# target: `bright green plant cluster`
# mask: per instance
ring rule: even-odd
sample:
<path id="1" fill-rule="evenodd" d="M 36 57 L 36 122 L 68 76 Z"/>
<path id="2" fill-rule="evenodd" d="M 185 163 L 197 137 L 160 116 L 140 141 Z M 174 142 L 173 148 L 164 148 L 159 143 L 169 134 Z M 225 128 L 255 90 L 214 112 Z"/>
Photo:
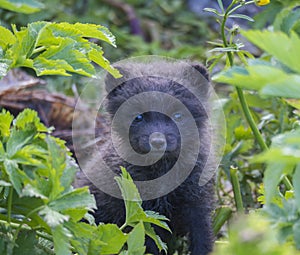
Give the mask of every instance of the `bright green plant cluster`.
<path id="1" fill-rule="evenodd" d="M 86 38 L 93 38 L 101 40 L 115 46 L 114 40 L 114 36 L 110 33 L 108 29 L 100 25 L 90 24 L 84 24 L 78 23 L 74 24 L 64 23 L 34 22 L 18 31 L 15 25 L 12 32 L 5 28 L 0 26 L 1 39 L 0 40 L 0 77 L 5 76 L 9 69 L 20 67 L 25 67 L 34 69 L 37 75 L 70 75 L 70 73 L 75 73 L 87 76 L 94 76 L 96 72 L 92 62 L 97 64 L 108 71 L 116 77 L 120 74 L 114 69 L 104 57 L 101 47 Z"/>
<path id="2" fill-rule="evenodd" d="M 221 53 L 212 59 L 216 65 L 222 57 L 226 57 L 227 65 L 223 71 L 213 77 L 213 81 L 234 85 L 236 89 L 235 98 L 239 98 L 241 108 L 252 132 L 253 136 L 244 128 L 235 128 L 235 138 L 240 137 L 239 147 L 235 148 L 227 154 L 251 152 L 248 156 L 252 159 L 247 161 L 247 172 L 258 166 L 263 172 L 263 189 L 259 189 L 262 194 L 258 200 L 264 204 L 265 219 L 271 222 L 278 232 L 277 238 L 282 242 L 292 243 L 300 250 L 300 156 L 299 100 L 300 96 L 300 67 L 299 63 L 300 55 L 299 18 L 300 12 L 297 8 L 300 4 L 296 1 L 285 1 L 284 6 L 274 19 L 273 29 L 240 31 L 242 35 L 261 50 L 263 54 L 259 59 L 249 58 L 242 49 L 242 44 L 236 43 L 235 34 L 230 29 L 226 30 L 226 22 L 229 17 L 242 6 L 252 3 L 254 1 L 235 1 L 225 10 L 221 1 L 218 1 L 224 13 L 217 13 L 221 18 L 222 47 L 213 50 Z M 235 183 L 237 170 L 230 171 L 237 209 L 242 211 L 245 203 L 240 196 L 242 192 L 239 183 Z M 275 116 L 269 116 L 263 121 L 257 112 L 257 108 L 261 109 L 262 113 L 268 113 L 275 106 L 285 110 L 281 112 L 274 111 Z M 262 254 L 295 254 L 286 249 L 280 250 L 279 248 Z M 236 254 L 252 254 L 253 250 L 238 252 L 238 241 L 235 240 L 231 248 L 235 247 Z M 245 141 L 255 138 L 260 148 L 256 148 L 253 142 L 247 145 Z M 234 65 L 238 58 L 241 64 Z M 239 14 L 234 17 L 245 18 Z M 269 121 L 272 117 L 273 120 L 271 126 Z M 249 108 L 248 98 L 251 103 Z M 246 151 L 241 149 L 246 146 Z M 255 121 L 261 121 L 258 125 Z M 230 254 L 234 254 L 233 249 Z"/>
<path id="3" fill-rule="evenodd" d="M 113 224 L 101 224 L 97 227 L 93 222 L 93 216 L 87 213 L 96 208 L 94 197 L 88 192 L 88 187 L 76 188 L 71 187 L 78 168 L 63 142 L 49 134 L 50 130 L 41 123 L 35 111 L 25 109 L 15 120 L 10 113 L 4 110 L 0 114 L 0 233 L 1 237 L 0 244 L 0 254 L 14 255 L 21 254 L 50 254 L 65 255 L 74 253 L 81 254 L 143 254 L 145 250 L 145 234 L 149 235 L 156 243 L 160 250 L 167 248 L 155 232 L 150 224 L 157 225 L 165 229 L 170 230 L 165 222 L 166 218 L 151 211 L 144 212 L 141 206 L 141 200 L 138 192 L 130 177 L 123 168 L 121 177 L 115 177 L 125 201 L 126 213 L 126 221 L 121 228 Z M 81 221 L 84 217 L 90 224 Z M 126 233 L 122 231 L 126 227 Z"/>

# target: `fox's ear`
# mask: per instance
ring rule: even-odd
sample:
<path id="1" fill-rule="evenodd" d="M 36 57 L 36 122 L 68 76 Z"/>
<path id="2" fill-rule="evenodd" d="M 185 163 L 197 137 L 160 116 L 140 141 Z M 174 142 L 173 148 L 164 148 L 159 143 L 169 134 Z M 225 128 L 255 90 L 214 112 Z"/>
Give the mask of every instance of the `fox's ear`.
<path id="1" fill-rule="evenodd" d="M 210 81 L 210 79 L 208 71 L 206 67 L 201 64 L 192 63 L 191 65 L 205 77 L 207 81 Z"/>

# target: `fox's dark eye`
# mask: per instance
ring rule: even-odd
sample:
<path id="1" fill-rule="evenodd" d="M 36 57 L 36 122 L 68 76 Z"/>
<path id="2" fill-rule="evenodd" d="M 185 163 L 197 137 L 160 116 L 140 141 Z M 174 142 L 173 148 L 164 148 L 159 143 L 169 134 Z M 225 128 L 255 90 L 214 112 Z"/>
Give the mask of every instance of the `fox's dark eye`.
<path id="1" fill-rule="evenodd" d="M 143 119 L 144 118 L 142 114 L 140 114 L 136 116 L 135 119 L 136 122 L 141 122 Z"/>
<path id="2" fill-rule="evenodd" d="M 175 121 L 181 121 L 183 116 L 182 115 L 180 112 L 177 112 L 173 114 L 172 117 Z"/>

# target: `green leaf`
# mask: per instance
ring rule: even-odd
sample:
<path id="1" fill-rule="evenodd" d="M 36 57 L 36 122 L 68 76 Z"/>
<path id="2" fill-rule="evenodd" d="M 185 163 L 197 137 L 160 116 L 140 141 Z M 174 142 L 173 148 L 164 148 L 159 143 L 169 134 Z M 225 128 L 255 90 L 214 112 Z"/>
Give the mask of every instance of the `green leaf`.
<path id="1" fill-rule="evenodd" d="M 275 32 L 264 30 L 266 31 L 252 30 L 247 31 L 241 31 L 242 35 L 244 36 L 251 42 L 276 58 L 282 63 L 289 67 L 292 70 L 300 74 L 300 61 L 299 63 L 300 55 L 300 39 L 296 33 L 292 31 L 290 36 L 282 32 L 277 31 Z"/>
<path id="2" fill-rule="evenodd" d="M 101 254 L 118 254 L 125 243 L 127 239 L 127 236 L 119 229 L 117 225 L 113 224 L 103 224 L 98 226 L 97 234 L 98 233 L 97 239 L 98 239 L 105 243 L 106 244 L 101 247 Z"/>
<path id="3" fill-rule="evenodd" d="M 21 13 L 29 14 L 40 11 L 40 9 L 44 8 L 44 5 L 41 3 L 37 1 L 33 0 L 0 0 L 0 8 L 8 9 L 8 10 Z"/>
<path id="4" fill-rule="evenodd" d="M 48 128 L 42 123 L 41 122 L 38 116 L 37 112 L 31 109 L 25 109 L 18 115 L 14 123 L 14 127 L 15 126 L 19 129 L 30 129 L 34 128 L 31 126 L 33 126 L 40 132 L 48 132 Z"/>
<path id="5" fill-rule="evenodd" d="M 128 246 L 128 254 L 137 255 L 144 254 L 146 249 L 145 245 L 145 231 L 144 226 L 142 222 L 141 222 L 137 224 L 130 233 L 129 233 L 127 242 Z"/>
<path id="6" fill-rule="evenodd" d="M 5 59 L 1 58 L 1 57 L 2 53 L 1 55 L 1 47 L 0 49 L 0 56 L 1 60 L 0 58 L 0 81 L 1 79 L 1 78 L 5 76 L 9 70 L 12 63 L 12 60 L 8 59 Z"/>
<path id="7" fill-rule="evenodd" d="M 300 210 L 300 163 L 298 164 L 297 164 L 293 177 L 293 183 L 295 195 L 296 203 L 298 206 L 299 212 Z"/>
<path id="8" fill-rule="evenodd" d="M 216 14 L 218 16 L 223 16 L 223 14 L 219 13 L 216 9 L 212 8 L 204 8 L 203 10 L 207 12 L 210 12 Z"/>
<path id="9" fill-rule="evenodd" d="M 60 182 L 63 187 L 64 187 L 64 190 L 68 190 L 68 189 L 72 184 L 75 178 L 76 172 L 80 170 L 79 169 L 78 165 L 76 165 L 75 160 L 68 156 L 67 155 L 66 162 L 66 166 L 61 177 Z"/>
<path id="10" fill-rule="evenodd" d="M 78 208 L 92 209 L 93 207 L 95 210 L 95 201 L 94 196 L 89 193 L 88 191 L 88 187 L 81 187 L 83 188 L 78 188 L 69 192 L 50 202 L 49 205 L 51 208 L 57 211 L 61 211 L 69 209 Z"/>
<path id="11" fill-rule="evenodd" d="M 73 25 L 70 25 L 77 29 L 81 32 L 83 37 L 91 38 L 95 38 L 106 42 L 116 47 L 115 41 L 115 37 L 112 34 L 106 27 L 100 25 L 85 23 L 86 24 L 79 23 L 77 23 Z M 65 23 L 63 23 L 69 25 L 71 24 Z"/>
<path id="12" fill-rule="evenodd" d="M 29 143 L 32 142 L 33 139 L 36 134 L 36 131 L 34 130 L 25 130 L 27 131 L 13 129 L 11 132 L 11 135 L 8 139 L 6 148 L 8 157 L 11 158 L 20 150 Z"/>
<path id="13" fill-rule="evenodd" d="M 0 75 L 4 76 L 8 69 L 16 67 L 23 66 L 34 69 L 37 75 L 61 75 L 68 76 L 72 73 L 88 76 L 88 77 L 95 76 L 96 72 L 92 62 L 95 62 L 116 77 L 120 77 L 119 71 L 112 67 L 108 61 L 103 56 L 103 52 L 101 47 L 90 41 L 86 38 L 95 38 L 107 42 L 115 47 L 115 39 L 108 29 L 100 25 L 90 24 L 80 24 L 82 23 L 71 24 L 64 22 L 60 23 L 42 22 L 33 22 L 19 31 L 13 26 L 14 35 L 16 39 L 14 43 L 8 46 L 3 50 L 1 55 L 5 56 L 2 66 L 0 61 Z"/>
<path id="14" fill-rule="evenodd" d="M 54 250 L 56 255 L 71 255 L 72 253 L 70 248 L 71 248 L 69 241 L 72 236 L 70 232 L 65 228 L 61 225 L 59 225 L 52 229 L 53 240 L 54 244 Z"/>
<path id="15" fill-rule="evenodd" d="M 10 129 L 13 118 L 13 117 L 10 113 L 3 109 L 2 108 L 2 112 L 0 114 L 0 136 L 2 137 L 6 137 L 10 135 Z"/>
<path id="16" fill-rule="evenodd" d="M 116 78 L 120 78 L 122 76 L 117 69 L 116 69 L 112 67 L 107 59 L 103 57 L 103 53 L 102 48 L 96 45 L 92 45 L 92 48 L 88 54 L 91 61 L 95 62 L 97 64 L 106 70 Z"/>
<path id="17" fill-rule="evenodd" d="M 156 234 L 153 228 L 150 223 L 146 223 L 145 221 L 144 226 L 146 235 L 147 235 L 152 239 L 153 239 L 155 243 L 159 250 L 160 251 L 164 250 L 166 254 L 167 252 L 167 247 L 166 243 L 165 243 L 161 240 L 160 236 Z"/>
<path id="18" fill-rule="evenodd" d="M 101 245 L 105 245 L 106 244 L 99 240 L 97 232 L 97 227 L 94 225 L 90 225 L 86 223 L 82 222 L 77 222 L 69 221 L 64 224 L 64 225 L 71 233 L 73 237 L 69 240 L 74 248 L 78 254 L 98 254 L 101 248 Z"/>
<path id="19" fill-rule="evenodd" d="M 271 83 L 267 84 L 260 90 L 260 94 L 266 96 L 276 96 L 288 98 L 300 98 L 300 75 L 290 75 L 285 77 L 285 79 L 276 80 Z"/>
<path id="20" fill-rule="evenodd" d="M 51 136 L 47 136 L 46 138 L 47 146 L 48 144 L 49 155 L 48 159 L 47 159 L 50 171 L 49 172 L 49 181 L 51 182 L 52 186 L 51 192 L 50 195 L 50 200 L 54 200 L 55 199 L 64 191 L 64 187 L 62 185 L 61 187 L 60 179 L 66 166 L 65 160 L 66 158 L 66 151 L 59 147 L 55 141 Z"/>
<path id="21" fill-rule="evenodd" d="M 293 226 L 293 231 L 295 244 L 297 249 L 299 250 L 300 248 L 300 220 L 298 220 Z"/>
<path id="22" fill-rule="evenodd" d="M 278 14 L 274 23 L 274 29 L 276 30 L 280 30 L 286 33 L 287 34 L 289 34 L 291 30 L 299 24 L 300 14 L 300 10 L 294 7 L 297 7 L 293 5 L 292 5 L 285 8 Z"/>
<path id="23" fill-rule="evenodd" d="M 272 138 L 272 144 L 271 148 L 267 151 L 255 157 L 254 161 L 258 162 L 277 163 L 296 164 L 300 162 L 300 129 L 297 129 L 292 131 L 280 134 Z"/>
<path id="24" fill-rule="evenodd" d="M 249 66 L 245 67 L 234 67 L 224 71 L 212 77 L 213 80 L 221 83 L 225 83 L 234 85 L 242 88 L 255 90 L 259 90 L 268 84 L 272 84 L 275 80 L 276 82 L 283 81 L 290 76 L 280 69 L 271 66 L 266 62 L 258 62 L 254 61 L 249 63 Z"/>
<path id="25" fill-rule="evenodd" d="M 37 145 L 33 144 L 30 144 L 26 145 L 17 151 L 14 155 L 14 160 L 19 164 L 35 166 L 39 167 L 43 167 L 43 163 L 44 164 L 41 160 L 46 158 L 48 153 L 47 152 L 45 149 Z"/>
<path id="26" fill-rule="evenodd" d="M 38 241 L 38 239 L 36 235 L 36 232 L 32 230 L 21 230 L 18 235 L 16 241 L 16 245 L 13 250 L 13 254 L 16 255 L 20 254 L 25 255 L 46 255 L 46 253 L 42 250 L 37 247 Z"/>
<path id="27" fill-rule="evenodd" d="M 170 230 L 166 222 L 164 222 L 169 220 L 164 216 L 159 214 L 159 213 L 151 211 L 145 211 L 145 213 L 146 217 L 142 217 L 141 220 L 144 222 L 146 222 L 154 224 L 169 231 L 171 231 Z"/>
<path id="28" fill-rule="evenodd" d="M 14 44 L 16 41 L 16 39 L 12 32 L 6 28 L 2 26 L 0 26 L 0 32 L 1 36 L 0 41 L 0 48 L 1 46 L 4 50 L 5 49 L 7 45 L 12 44 Z M 0 0 L 0 4 L 1 2 L 1 0 Z"/>
<path id="29" fill-rule="evenodd" d="M 21 195 L 21 196 L 34 197 L 41 198 L 47 200 L 47 198 L 38 188 L 31 185 L 32 184 L 27 184 L 23 189 Z"/>
<path id="30" fill-rule="evenodd" d="M 224 8 L 222 0 L 217 0 L 219 6 L 222 11 L 224 12 Z"/>
<path id="31" fill-rule="evenodd" d="M 39 214 L 50 227 L 55 228 L 59 226 L 62 223 L 69 220 L 69 216 L 65 215 L 62 214 L 53 209 L 48 206 L 45 206 L 44 208 L 39 211 Z"/>
<path id="32" fill-rule="evenodd" d="M 139 222 L 141 215 L 145 215 L 145 214 L 142 209 L 141 204 L 142 206 L 142 201 L 140 197 L 139 193 L 129 174 L 126 172 L 125 168 L 121 167 L 122 173 L 123 174 L 119 177 L 115 177 L 116 180 L 121 191 L 123 199 L 124 199 L 126 211 L 126 224 L 129 224 L 135 222 Z"/>
<path id="33" fill-rule="evenodd" d="M 250 17 L 246 15 L 242 14 L 232 14 L 228 16 L 230 17 L 228 18 L 238 18 L 247 20 L 251 22 L 255 22 L 253 21 L 255 20 Z"/>
<path id="34" fill-rule="evenodd" d="M 284 172 L 286 165 L 285 163 L 269 163 L 265 171 L 264 178 L 265 196 L 266 204 L 268 205 L 271 203 L 274 196 L 277 192 L 277 186 L 279 183 Z"/>
<path id="35" fill-rule="evenodd" d="M 21 194 L 21 190 L 23 185 L 24 178 L 25 180 L 27 177 L 24 172 L 19 169 L 17 164 L 15 161 L 7 159 L 5 159 L 4 162 L 4 169 L 9 177 L 9 179 L 12 184 L 14 188 L 17 192 L 19 194 Z"/>

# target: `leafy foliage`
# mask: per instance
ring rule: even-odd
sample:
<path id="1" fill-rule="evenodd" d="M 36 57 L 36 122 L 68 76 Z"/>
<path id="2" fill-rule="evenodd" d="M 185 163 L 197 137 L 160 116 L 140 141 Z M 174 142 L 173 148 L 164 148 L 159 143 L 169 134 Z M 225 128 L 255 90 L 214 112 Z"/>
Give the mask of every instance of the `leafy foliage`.
<path id="1" fill-rule="evenodd" d="M 299 60 L 299 35 L 293 30 L 293 26 L 285 24 L 276 28 L 282 28 L 282 31 L 265 31 L 256 30 L 242 31 L 242 35 L 266 53 L 260 60 L 247 60 L 244 67 L 234 66 L 221 72 L 212 78 L 216 81 L 231 84 L 237 87 L 259 92 L 259 95 L 265 98 L 269 97 L 268 101 L 273 100 L 271 97 L 278 97 L 286 99 L 281 101 L 281 105 L 285 103 L 294 107 L 297 111 L 288 111 L 288 115 L 285 121 L 292 125 L 283 129 L 278 129 L 276 137 L 273 133 L 270 139 L 270 148 L 259 154 L 253 157 L 252 162 L 265 164 L 262 195 L 259 200 L 263 202 L 264 206 L 263 210 L 272 224 L 278 232 L 278 238 L 281 243 L 287 242 L 292 243 L 299 249 L 300 248 L 299 231 L 300 214 L 299 203 L 299 165 L 300 161 L 299 146 L 300 139 L 299 116 L 297 109 L 299 106 L 299 83 L 300 77 Z M 295 13 L 292 12 L 290 18 L 285 11 L 282 15 L 279 15 L 280 22 L 284 22 L 282 16 L 287 20 L 293 21 Z M 285 250 L 271 251 L 270 249 L 270 254 L 284 254 Z M 261 105 L 261 109 L 267 109 L 265 105 Z M 294 5 L 290 5 L 290 10 L 294 8 Z M 263 133 L 265 124 L 261 126 Z M 238 247 L 233 248 L 238 250 Z"/>
<path id="2" fill-rule="evenodd" d="M 0 31 L 3 36 L 0 42 L 0 55 L 1 59 L 0 68 L 0 77 L 5 75 L 11 68 L 20 67 L 26 67 L 34 69 L 37 75 L 63 75 L 67 76 L 71 73 L 75 73 L 87 76 L 94 76 L 96 72 L 92 62 L 97 64 L 108 71 L 116 77 L 120 75 L 117 70 L 110 66 L 109 62 L 104 57 L 101 47 L 92 42 L 88 41 L 87 38 L 93 38 L 101 40 L 115 46 L 114 36 L 110 33 L 108 29 L 100 25 L 75 23 L 77 24 L 62 23 L 37 22 L 29 24 L 27 28 L 22 28 L 19 32 L 15 26 L 13 26 L 13 33 L 4 27 L 0 27 Z"/>
<path id="3" fill-rule="evenodd" d="M 42 124 L 34 111 L 26 109 L 14 120 L 10 113 L 4 110 L 0 114 L 0 211 L 0 231 L 1 237 L 0 248 L 1 254 L 19 254 L 21 250 L 23 254 L 53 254 L 53 246 L 55 254 L 62 255 L 71 254 L 75 251 L 79 254 L 115 254 L 123 250 L 121 254 L 142 254 L 145 250 L 144 243 L 146 234 L 153 238 L 160 249 L 166 249 L 165 245 L 155 233 L 150 224 L 157 225 L 169 230 L 164 222 L 166 218 L 152 212 L 143 212 L 138 192 L 126 170 L 122 168 L 122 176 L 117 178 L 126 206 L 126 222 L 123 227 L 129 226 L 133 229 L 127 234 L 123 232 L 117 225 L 110 224 L 95 226 L 80 221 L 87 213 L 95 208 L 95 200 L 86 187 L 75 189 L 71 186 L 78 168 L 62 141 L 49 135 L 50 130 Z M 124 245 L 127 241 L 127 250 L 124 249 Z"/>
<path id="4" fill-rule="evenodd" d="M 28 1 L 18 0 L 13 1 L 11 0 L 0 0 L 0 8 L 9 9 L 7 10 L 23 13 L 28 14 L 40 11 L 44 6 L 41 2 L 33 0 L 26 0 Z"/>

